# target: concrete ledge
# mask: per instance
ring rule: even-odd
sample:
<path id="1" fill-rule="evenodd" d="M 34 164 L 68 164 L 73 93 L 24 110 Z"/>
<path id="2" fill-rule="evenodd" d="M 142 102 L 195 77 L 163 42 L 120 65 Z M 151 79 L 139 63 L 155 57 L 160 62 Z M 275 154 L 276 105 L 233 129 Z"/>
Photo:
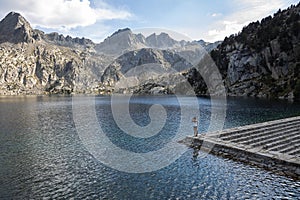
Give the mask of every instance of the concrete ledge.
<path id="1" fill-rule="evenodd" d="M 263 148 L 263 146 L 254 147 L 250 145 L 236 143 L 229 141 L 225 141 L 218 137 L 218 135 L 226 133 L 226 134 L 232 131 L 243 130 L 245 131 L 251 128 L 266 126 L 275 125 L 279 123 L 283 123 L 292 121 L 296 119 L 300 119 L 300 117 L 296 117 L 294 118 L 290 118 L 279 120 L 241 127 L 214 132 L 213 134 L 208 133 L 201 135 L 197 137 L 187 137 L 181 142 L 193 148 L 208 152 L 215 155 L 218 155 L 240 161 L 260 167 L 265 169 L 270 170 L 278 174 L 288 176 L 294 178 L 292 179 L 300 180 L 300 159 L 299 155 L 292 155 L 281 153 L 277 151 L 269 151 Z"/>

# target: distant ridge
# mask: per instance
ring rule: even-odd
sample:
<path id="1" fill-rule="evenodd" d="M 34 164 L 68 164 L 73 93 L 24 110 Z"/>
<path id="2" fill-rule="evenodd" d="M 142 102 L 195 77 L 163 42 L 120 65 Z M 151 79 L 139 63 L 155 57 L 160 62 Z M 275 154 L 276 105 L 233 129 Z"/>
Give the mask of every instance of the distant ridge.
<path id="1" fill-rule="evenodd" d="M 155 34 L 157 33 L 154 33 L 150 35 L 146 38 L 146 43 L 149 47 L 160 48 L 172 48 L 181 46 L 181 44 L 177 41 L 173 39 L 166 33 L 163 33 L 163 32 L 158 35 Z"/>
<path id="2" fill-rule="evenodd" d="M 128 51 L 147 47 L 144 43 L 144 38 L 136 35 L 128 28 L 124 28 L 126 29 L 120 29 L 107 38 L 102 42 L 101 43 L 96 45 L 95 49 L 99 52 L 106 54 L 115 55 L 120 55 Z"/>
<path id="3" fill-rule="evenodd" d="M 179 42 L 171 38 L 167 33 L 153 34 L 146 38 L 141 34 L 135 34 L 128 28 L 120 29 L 100 43 L 95 43 L 91 40 L 86 38 L 74 38 L 57 33 L 48 33 L 32 28 L 28 21 L 18 13 L 10 12 L 0 23 L 0 95 L 59 93 L 109 93 L 114 90 L 113 84 L 106 84 L 108 80 L 118 81 L 114 77 L 121 71 L 121 75 L 125 69 L 134 68 L 136 64 L 139 65 L 149 64 L 149 60 L 155 65 L 161 65 L 168 68 L 173 67 L 177 70 L 182 70 L 192 66 L 190 59 L 199 59 L 202 55 L 200 46 L 195 42 Z M 156 88 L 157 84 L 157 79 L 151 82 L 147 82 L 147 86 L 140 91 L 141 87 L 137 86 L 137 91 L 148 93 L 160 91 L 168 92 L 170 91 L 163 87 Z M 166 80 L 170 86 L 174 85 L 179 80 L 174 77 L 171 81 Z M 113 65 L 120 55 L 122 61 L 118 63 L 125 66 L 117 66 Z M 143 75 L 143 81 L 150 77 Z M 105 71 L 110 73 L 104 74 Z M 108 70 L 109 66 L 112 70 Z"/>
<path id="4" fill-rule="evenodd" d="M 110 37 L 113 37 L 115 35 L 122 33 L 122 32 L 131 31 L 129 28 L 123 28 L 125 29 L 120 29 L 113 33 Z"/>
<path id="5" fill-rule="evenodd" d="M 106 94 L 115 90 L 114 85 L 125 72 L 138 66 L 146 66 L 153 61 L 155 65 L 160 65 L 166 68 L 175 68 L 179 73 L 162 75 L 158 73 L 152 76 L 151 80 L 146 79 L 150 77 L 143 72 L 139 80 L 143 84 L 129 90 L 125 88 L 124 92 L 149 93 L 170 93 L 172 88 L 176 86 L 180 74 L 186 77 L 193 87 L 197 95 L 209 95 L 205 84 L 196 69 L 190 67 L 197 65 L 201 67 L 205 53 L 204 49 L 209 52 L 221 72 L 228 95 L 233 96 L 246 96 L 287 99 L 300 99 L 300 93 L 300 3 L 296 6 L 291 6 L 285 10 L 280 10 L 272 16 L 268 16 L 260 21 L 250 23 L 238 34 L 227 37 L 221 42 L 209 43 L 202 40 L 196 41 L 177 41 L 164 32 L 158 34 L 154 33 L 146 37 L 141 34 L 135 34 L 128 28 L 119 29 L 100 43 L 95 43 L 91 40 L 86 38 L 74 38 L 57 33 L 51 33 L 47 34 L 39 30 L 32 29 L 28 21 L 18 13 L 10 12 L 0 23 L 0 94 L 29 94 L 52 93 L 102 93 Z"/>

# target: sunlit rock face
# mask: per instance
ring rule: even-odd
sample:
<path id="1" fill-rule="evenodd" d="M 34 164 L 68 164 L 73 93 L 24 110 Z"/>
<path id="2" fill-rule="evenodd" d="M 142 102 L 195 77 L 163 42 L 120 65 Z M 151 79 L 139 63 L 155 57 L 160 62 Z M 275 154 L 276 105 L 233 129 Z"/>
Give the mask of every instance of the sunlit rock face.
<path id="1" fill-rule="evenodd" d="M 278 11 L 274 16 L 270 16 L 256 22 L 251 23 L 247 26 L 238 34 L 225 38 L 222 44 L 212 51 L 211 55 L 223 75 L 229 95 L 238 96 L 249 96 L 292 99 L 300 97 L 300 81 L 299 77 L 300 63 L 300 4 L 296 6 L 292 6 L 288 9 L 283 11 Z"/>

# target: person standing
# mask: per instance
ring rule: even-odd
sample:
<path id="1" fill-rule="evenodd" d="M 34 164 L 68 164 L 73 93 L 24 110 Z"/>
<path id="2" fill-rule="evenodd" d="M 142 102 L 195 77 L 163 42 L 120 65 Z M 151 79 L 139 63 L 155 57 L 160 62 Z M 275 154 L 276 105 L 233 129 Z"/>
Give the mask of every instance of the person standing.
<path id="1" fill-rule="evenodd" d="M 194 137 L 197 137 L 198 135 L 198 122 L 196 117 L 193 117 L 192 120 L 194 133 Z"/>

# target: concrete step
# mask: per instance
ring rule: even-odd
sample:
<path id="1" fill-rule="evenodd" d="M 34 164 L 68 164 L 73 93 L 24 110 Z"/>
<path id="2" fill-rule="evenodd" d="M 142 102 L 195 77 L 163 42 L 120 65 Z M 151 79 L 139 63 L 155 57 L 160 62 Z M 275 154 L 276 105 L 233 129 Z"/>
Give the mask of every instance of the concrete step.
<path id="1" fill-rule="evenodd" d="M 251 134 L 247 136 L 239 138 L 230 141 L 233 142 L 241 143 L 249 141 L 255 141 L 255 139 L 262 139 L 267 138 L 272 136 L 270 135 L 278 135 L 278 133 L 281 133 L 281 135 L 286 134 L 288 134 L 288 131 L 293 131 L 298 130 L 300 129 L 300 125 L 299 125 L 296 127 L 292 125 L 290 126 L 279 128 L 270 129 L 269 131 L 264 131 L 259 133 L 253 134 Z"/>
<path id="2" fill-rule="evenodd" d="M 267 130 L 256 132 L 249 133 L 248 135 L 244 135 L 241 137 L 230 141 L 235 142 L 241 142 L 245 141 L 250 140 L 261 137 L 268 135 L 275 134 L 278 132 L 282 132 L 288 130 L 293 130 L 295 127 L 295 126 L 292 125 L 290 126 L 279 128 L 269 128 L 269 130 Z M 297 128 L 300 128 L 300 124 L 299 127 L 296 127 Z"/>
<path id="3" fill-rule="evenodd" d="M 282 121 L 283 120 L 278 120 L 269 122 L 265 122 L 257 125 L 253 127 L 247 127 L 253 125 L 248 125 L 244 127 L 245 129 L 231 131 L 229 132 L 222 133 L 218 136 L 221 138 L 224 138 L 228 136 L 238 134 L 247 131 L 251 131 L 255 130 L 264 129 L 270 127 L 279 126 L 294 123 L 292 124 L 296 124 L 300 123 L 300 119 L 296 119 L 292 118 L 293 119 Z"/>
<path id="4" fill-rule="evenodd" d="M 221 136 L 220 138 L 223 140 L 230 141 L 236 139 L 241 139 L 245 137 L 249 137 L 250 135 L 254 136 L 253 135 L 259 134 L 263 132 L 267 132 L 271 130 L 278 129 L 288 129 L 288 128 L 297 126 L 300 127 L 300 119 L 299 121 L 295 121 L 287 123 L 280 124 L 278 125 L 276 124 L 264 126 L 256 128 L 254 128 L 242 131 L 237 131 L 232 135 L 231 135 L 224 137 Z"/>
<path id="5" fill-rule="evenodd" d="M 279 136 L 273 137 L 271 137 L 267 139 L 265 138 L 266 139 L 261 139 L 257 140 L 254 142 L 248 142 L 248 145 L 250 145 L 254 147 L 262 146 L 267 144 L 270 143 L 277 141 L 283 141 L 286 137 L 286 135 L 280 135 L 281 133 L 280 134 L 279 132 Z M 299 134 L 299 130 L 293 132 L 287 131 L 289 132 L 289 136 L 292 137 Z"/>
<path id="6" fill-rule="evenodd" d="M 300 149 L 293 151 L 288 153 L 289 155 L 293 155 L 299 157 L 300 157 Z"/>
<path id="7" fill-rule="evenodd" d="M 284 150 L 278 151 L 281 153 L 288 153 L 286 154 L 294 153 L 298 151 L 300 151 L 300 144 L 295 144 L 297 145 L 293 145 L 288 148 L 287 148 Z"/>
<path id="8" fill-rule="evenodd" d="M 288 136 L 287 136 L 288 138 L 286 140 L 282 141 L 276 141 L 272 143 L 266 144 L 263 148 L 267 150 L 274 151 L 278 151 L 288 147 L 291 145 L 292 145 L 300 143 L 300 135 L 296 135 L 292 137 Z"/>
<path id="9" fill-rule="evenodd" d="M 191 143 L 188 145 L 198 148 L 209 148 L 213 154 L 222 155 L 260 166 L 261 167 L 266 168 L 297 179 L 300 179 L 300 173 L 299 169 L 300 165 L 300 116 L 296 117 L 288 118 L 280 120 L 229 129 L 221 131 L 216 131 L 202 135 L 198 137 L 188 137 L 187 140 Z M 244 143 L 246 145 L 240 145 Z"/>

